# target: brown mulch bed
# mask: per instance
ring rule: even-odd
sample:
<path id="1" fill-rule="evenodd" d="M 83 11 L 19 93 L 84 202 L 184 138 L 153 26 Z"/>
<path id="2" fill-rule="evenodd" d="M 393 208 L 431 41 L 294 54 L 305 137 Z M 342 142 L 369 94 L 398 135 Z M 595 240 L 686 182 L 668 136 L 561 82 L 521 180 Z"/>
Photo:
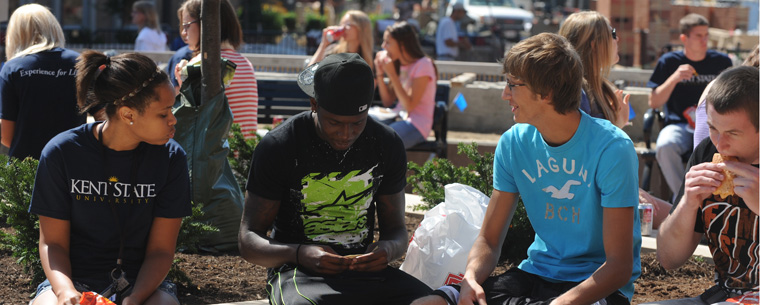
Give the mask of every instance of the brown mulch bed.
<path id="1" fill-rule="evenodd" d="M 180 287 L 179 298 L 184 305 L 196 305 L 266 299 L 265 283 L 266 269 L 246 262 L 235 253 L 227 254 L 178 254 L 177 257 L 181 259 L 180 267 L 189 275 L 193 282 L 192 287 Z M 712 285 L 712 266 L 707 263 L 693 259 L 677 270 L 667 271 L 660 267 L 653 253 L 642 254 L 642 276 L 636 283 L 636 289 L 633 304 L 698 295 Z M 22 272 L 21 267 L 8 252 L 0 251 L 0 305 L 11 304 L 27 304 L 34 291 L 28 284 L 30 277 Z M 408 217 L 407 227 L 410 235 L 419 224 L 419 219 Z M 500 273 L 511 266 L 506 263 L 499 266 L 495 273 Z M 400 260 L 391 264 L 397 267 L 401 264 Z"/>

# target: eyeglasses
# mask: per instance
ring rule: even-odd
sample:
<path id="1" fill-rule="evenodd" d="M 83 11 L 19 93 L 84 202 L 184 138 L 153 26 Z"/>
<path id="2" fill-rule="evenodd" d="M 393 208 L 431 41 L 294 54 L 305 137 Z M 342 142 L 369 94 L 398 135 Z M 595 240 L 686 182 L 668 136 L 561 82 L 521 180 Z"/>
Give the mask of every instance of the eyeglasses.
<path id="1" fill-rule="evenodd" d="M 612 31 L 612 37 L 615 41 L 617 38 L 616 28 L 613 28 Z"/>
<path id="2" fill-rule="evenodd" d="M 184 31 L 188 31 L 189 28 L 192 24 L 200 22 L 200 19 L 197 20 L 181 24 Z"/>
<path id="3" fill-rule="evenodd" d="M 347 29 L 353 27 L 357 27 L 357 24 L 352 22 L 348 22 L 344 24 L 341 24 L 341 26 Z"/>
<path id="4" fill-rule="evenodd" d="M 510 81 L 506 79 L 506 81 L 507 85 L 511 92 L 513 91 L 514 87 L 526 86 L 526 84 L 514 84 L 510 82 Z"/>

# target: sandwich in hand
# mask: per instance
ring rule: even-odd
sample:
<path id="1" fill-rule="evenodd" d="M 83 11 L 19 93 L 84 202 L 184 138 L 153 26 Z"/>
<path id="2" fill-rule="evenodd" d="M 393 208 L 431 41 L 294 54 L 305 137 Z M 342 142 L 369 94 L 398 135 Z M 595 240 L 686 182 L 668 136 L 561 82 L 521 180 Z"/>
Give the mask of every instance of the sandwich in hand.
<path id="1" fill-rule="evenodd" d="M 723 170 L 724 178 L 720 185 L 712 194 L 718 195 L 723 199 L 735 194 L 734 191 L 734 185 L 733 181 L 735 174 L 725 169 Z M 736 157 L 724 156 L 716 152 L 713 157 L 712 163 L 720 163 L 726 161 L 735 161 L 739 160 Z"/>

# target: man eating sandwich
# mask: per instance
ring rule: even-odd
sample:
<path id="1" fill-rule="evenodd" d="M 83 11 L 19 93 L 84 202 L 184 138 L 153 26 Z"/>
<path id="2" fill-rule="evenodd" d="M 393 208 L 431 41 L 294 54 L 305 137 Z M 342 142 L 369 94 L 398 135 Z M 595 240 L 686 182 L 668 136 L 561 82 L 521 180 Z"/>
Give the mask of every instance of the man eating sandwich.
<path id="1" fill-rule="evenodd" d="M 759 69 L 754 67 L 743 66 L 727 70 L 719 75 L 706 98 L 707 121 L 711 138 L 704 139 L 695 149 L 688 163 L 684 182 L 677 201 L 670 214 L 662 224 L 657 237 L 657 257 L 662 266 L 667 269 L 676 269 L 690 258 L 703 237 L 707 240 L 715 263 L 716 285 L 701 295 L 687 300 L 691 304 L 710 304 L 741 296 L 748 293 L 758 293 L 759 281 L 759 88 Z M 657 302 L 659 304 L 669 304 L 678 300 Z"/>

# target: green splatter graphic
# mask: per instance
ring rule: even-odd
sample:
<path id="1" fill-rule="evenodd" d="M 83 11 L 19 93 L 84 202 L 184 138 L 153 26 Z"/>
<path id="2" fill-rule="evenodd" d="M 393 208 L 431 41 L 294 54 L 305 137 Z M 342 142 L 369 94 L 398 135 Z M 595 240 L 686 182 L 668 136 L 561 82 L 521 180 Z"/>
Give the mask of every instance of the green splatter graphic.
<path id="1" fill-rule="evenodd" d="M 302 189 L 304 208 L 302 219 L 304 227 L 304 232 L 307 238 L 316 242 L 332 244 L 347 247 L 362 242 L 367 236 L 369 231 L 367 227 L 367 210 L 371 205 L 373 197 L 373 168 L 362 173 L 358 170 L 344 174 L 337 172 L 327 174 L 319 173 L 313 173 L 306 176 L 302 179 Z"/>

